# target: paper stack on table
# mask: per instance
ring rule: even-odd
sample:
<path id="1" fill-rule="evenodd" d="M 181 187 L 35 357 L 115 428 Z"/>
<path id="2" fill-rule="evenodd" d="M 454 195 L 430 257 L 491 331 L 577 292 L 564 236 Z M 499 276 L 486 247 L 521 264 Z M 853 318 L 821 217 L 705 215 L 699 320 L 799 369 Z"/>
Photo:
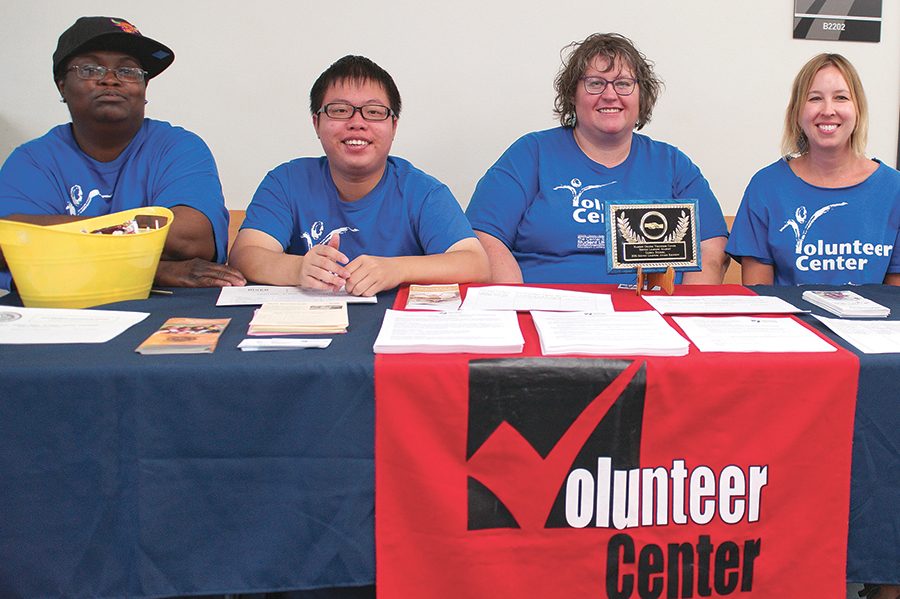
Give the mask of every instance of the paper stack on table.
<path id="1" fill-rule="evenodd" d="M 868 354 L 900 353 L 900 321 L 893 320 L 885 321 L 850 321 L 813 315 L 820 321 L 845 340 L 862 352 Z"/>
<path id="2" fill-rule="evenodd" d="M 520 353 L 525 345 L 516 313 L 499 311 L 489 312 L 474 311 L 456 312 L 410 312 L 387 310 L 381 329 L 373 347 L 376 353 Z"/>
<path id="3" fill-rule="evenodd" d="M 409 290 L 406 308 L 408 310 L 451 311 L 455 311 L 459 309 L 461 302 L 461 294 L 458 284 L 414 285 L 409 285 Z"/>
<path id="4" fill-rule="evenodd" d="M 807 301 L 840 317 L 856 318 L 887 317 L 890 313 L 890 309 L 869 299 L 863 297 L 852 291 L 846 290 L 820 291 L 816 290 L 803 291 L 802 298 Z"/>
<path id="5" fill-rule="evenodd" d="M 10 306 L 0 306 L 0 344 L 54 344 L 77 343 L 105 343 L 149 316 L 147 312 L 132 312 L 128 311 L 40 308 L 29 308 Z"/>
<path id="6" fill-rule="evenodd" d="M 169 318 L 160 328 L 138 346 L 135 351 L 143 355 L 180 354 L 211 353 L 215 351 L 219 338 L 229 323 L 231 319 Z"/>
<path id="7" fill-rule="evenodd" d="M 346 332 L 349 322 L 346 302 L 341 301 L 307 303 L 295 302 L 278 302 L 264 303 L 255 313 L 250 323 L 248 335 L 256 335 L 325 334 L 342 333 Z"/>
<path id="8" fill-rule="evenodd" d="M 713 317 L 692 316 L 672 318 L 701 352 L 738 352 L 742 353 L 757 352 L 785 353 L 790 352 L 831 352 L 838 351 L 835 347 L 793 318 L 781 317 L 753 317 L 745 316 Z"/>
<path id="9" fill-rule="evenodd" d="M 377 303 L 377 296 L 366 297 L 350 295 L 343 289 L 337 292 L 306 289 L 294 286 L 276 286 L 249 285 L 240 287 L 222 287 L 216 306 L 251 305 L 259 305 L 272 302 L 301 302 L 305 303 L 343 301 L 347 303 Z"/>
<path id="10" fill-rule="evenodd" d="M 758 314 L 799 313 L 804 311 L 778 297 L 766 296 L 720 295 L 722 296 L 698 295 L 696 296 L 646 296 L 642 298 L 661 314 Z"/>
<path id="11" fill-rule="evenodd" d="M 688 354 L 690 343 L 669 325 L 661 315 L 654 311 L 599 313 L 531 311 L 533 320 L 539 335 L 543 355 L 582 354 L 614 356 L 621 355 L 669 356 L 682 356 Z"/>

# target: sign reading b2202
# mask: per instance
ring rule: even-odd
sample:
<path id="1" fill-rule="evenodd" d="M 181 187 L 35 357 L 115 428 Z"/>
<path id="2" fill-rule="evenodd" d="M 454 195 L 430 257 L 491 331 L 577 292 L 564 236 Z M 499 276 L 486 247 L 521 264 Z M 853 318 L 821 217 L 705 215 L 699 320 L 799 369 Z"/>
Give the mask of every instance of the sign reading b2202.
<path id="1" fill-rule="evenodd" d="M 794 23 L 793 38 L 818 40 L 880 42 L 882 15 L 882 0 L 794 0 Z"/>

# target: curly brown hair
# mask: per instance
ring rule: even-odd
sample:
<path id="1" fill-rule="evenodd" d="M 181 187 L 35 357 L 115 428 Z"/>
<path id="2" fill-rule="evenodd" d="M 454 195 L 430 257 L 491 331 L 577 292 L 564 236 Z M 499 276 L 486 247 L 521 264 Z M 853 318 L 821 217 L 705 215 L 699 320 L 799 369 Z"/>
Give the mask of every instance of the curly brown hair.
<path id="1" fill-rule="evenodd" d="M 611 69 L 618 62 L 623 63 L 630 67 L 639 87 L 639 114 L 635 129 L 639 130 L 650 121 L 654 107 L 662 87 L 662 81 L 655 76 L 652 63 L 636 48 L 631 40 L 624 36 L 616 33 L 596 33 L 579 42 L 573 42 L 561 49 L 561 55 L 568 53 L 562 59 L 562 67 L 555 80 L 554 85 L 557 93 L 554 104 L 554 112 L 558 117 L 561 125 L 565 127 L 575 127 L 576 117 L 574 101 L 578 85 L 587 68 L 597 56 L 607 59 Z"/>

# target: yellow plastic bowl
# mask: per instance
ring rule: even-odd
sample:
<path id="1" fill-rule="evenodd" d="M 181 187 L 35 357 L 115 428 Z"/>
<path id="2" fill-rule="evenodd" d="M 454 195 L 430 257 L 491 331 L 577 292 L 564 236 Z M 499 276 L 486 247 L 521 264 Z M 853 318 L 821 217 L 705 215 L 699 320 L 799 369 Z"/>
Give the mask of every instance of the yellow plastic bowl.
<path id="1" fill-rule="evenodd" d="M 40 226 L 0 219 L 0 246 L 24 305 L 30 307 L 83 308 L 114 302 L 148 297 L 169 228 L 175 216 L 168 208 L 151 206 L 123 211 L 98 217 L 50 226 Z M 127 235 L 92 234 L 88 232 L 125 223 L 139 216 L 158 217 L 158 229 Z"/>

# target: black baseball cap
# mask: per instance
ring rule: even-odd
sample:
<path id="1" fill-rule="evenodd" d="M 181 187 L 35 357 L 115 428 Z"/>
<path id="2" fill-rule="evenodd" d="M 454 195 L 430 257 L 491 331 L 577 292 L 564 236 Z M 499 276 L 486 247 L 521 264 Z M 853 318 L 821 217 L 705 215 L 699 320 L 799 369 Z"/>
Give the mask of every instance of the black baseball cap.
<path id="1" fill-rule="evenodd" d="M 122 52 L 136 58 L 147 73 L 147 79 L 151 79 L 167 68 L 174 60 L 174 54 L 170 48 L 152 39 L 142 35 L 136 27 L 124 19 L 112 17 L 93 16 L 80 18 L 59 37 L 57 48 L 53 55 L 53 68 L 54 80 L 58 80 L 64 75 L 63 70 L 69 58 L 80 53 L 101 50 Z"/>

